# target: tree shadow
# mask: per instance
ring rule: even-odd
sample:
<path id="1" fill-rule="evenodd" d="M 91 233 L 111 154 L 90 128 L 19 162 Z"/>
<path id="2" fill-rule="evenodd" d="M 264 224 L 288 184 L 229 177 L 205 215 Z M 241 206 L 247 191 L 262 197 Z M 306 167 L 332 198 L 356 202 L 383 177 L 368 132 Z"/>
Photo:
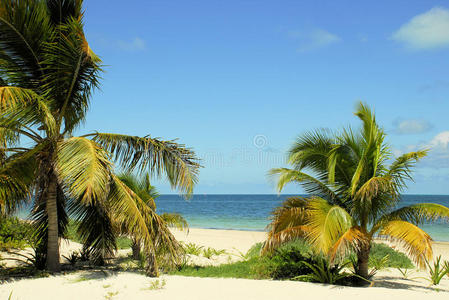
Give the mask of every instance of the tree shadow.
<path id="1" fill-rule="evenodd" d="M 383 276 L 376 278 L 371 286 L 375 288 L 378 287 L 393 289 L 397 289 L 412 290 L 422 291 L 449 292 L 449 289 L 445 287 L 427 285 L 427 286 L 420 282 L 413 279 L 404 279 L 396 277 L 390 276 Z"/>

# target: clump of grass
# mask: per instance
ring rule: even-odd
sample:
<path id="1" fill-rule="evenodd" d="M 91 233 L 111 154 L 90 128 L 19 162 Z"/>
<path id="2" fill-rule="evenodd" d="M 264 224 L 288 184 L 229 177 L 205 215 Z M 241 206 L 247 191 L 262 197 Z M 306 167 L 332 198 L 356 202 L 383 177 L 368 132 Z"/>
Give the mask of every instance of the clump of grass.
<path id="1" fill-rule="evenodd" d="M 68 256 L 64 256 L 63 254 L 63 257 L 71 264 L 69 265 L 75 266 L 78 261 L 80 260 L 80 256 L 78 252 L 73 252 Z"/>
<path id="2" fill-rule="evenodd" d="M 182 244 L 185 254 L 189 254 L 198 256 L 201 255 L 202 251 L 202 249 L 205 247 L 197 245 L 193 243 L 184 243 Z"/>
<path id="3" fill-rule="evenodd" d="M 114 297 L 120 293 L 118 291 L 112 292 L 111 291 L 107 293 L 104 297 L 104 298 L 109 300 L 113 298 Z"/>
<path id="4" fill-rule="evenodd" d="M 380 243 L 373 243 L 371 248 L 370 255 L 370 267 L 376 267 L 371 263 L 380 262 L 384 257 L 388 256 L 388 261 L 384 262 L 382 268 L 406 268 L 410 269 L 415 267 L 414 266 L 410 259 L 404 254 L 395 250 L 388 246 L 384 244 Z"/>
<path id="5" fill-rule="evenodd" d="M 441 280 L 445 275 L 449 273 L 449 269 L 447 267 L 443 266 L 443 264 L 441 261 L 441 255 L 434 260 L 433 267 L 427 260 L 426 263 L 429 270 L 429 276 L 428 280 L 430 281 L 432 285 L 439 285 Z"/>
<path id="6" fill-rule="evenodd" d="M 413 271 L 412 269 L 404 268 L 398 268 L 400 267 L 397 268 L 398 270 L 401 274 L 403 278 L 404 279 L 409 279 L 409 278 Z"/>
<path id="7" fill-rule="evenodd" d="M 207 266 L 203 267 L 199 266 L 192 266 L 188 265 L 184 267 L 179 270 L 172 273 L 173 274 L 184 276 L 203 277 L 228 278 L 240 278 L 255 279 L 270 278 L 267 276 L 261 277 L 261 275 L 255 270 L 259 264 L 259 259 L 255 258 L 245 261 L 240 261 L 233 263 L 216 266 Z"/>
<path id="8" fill-rule="evenodd" d="M 370 255 L 369 260 L 369 265 L 372 266 L 372 269 L 369 274 L 370 279 L 372 277 L 379 271 L 386 268 L 389 263 L 389 259 L 390 255 L 388 254 L 383 257 L 373 256 L 375 255 Z"/>
<path id="9" fill-rule="evenodd" d="M 151 281 L 149 287 L 145 288 L 142 289 L 144 290 L 159 290 L 165 288 L 166 284 L 166 280 L 164 279 L 161 280 L 157 279 L 158 280 Z"/>
<path id="10" fill-rule="evenodd" d="M 132 244 L 132 240 L 130 238 L 121 236 L 123 237 L 118 237 L 116 240 L 118 249 L 126 249 L 131 248 Z"/>
<path id="11" fill-rule="evenodd" d="M 32 238 L 33 229 L 31 224 L 15 217 L 10 217 L 0 216 L 0 251 L 8 251 L 12 249 L 22 249 L 30 245 L 30 241 Z"/>
<path id="12" fill-rule="evenodd" d="M 202 251 L 202 255 L 207 258 L 209 259 L 213 257 L 214 256 L 218 256 L 222 254 L 226 254 L 226 250 L 222 249 L 218 250 L 211 247 L 207 247 L 209 248 L 204 248 Z"/>

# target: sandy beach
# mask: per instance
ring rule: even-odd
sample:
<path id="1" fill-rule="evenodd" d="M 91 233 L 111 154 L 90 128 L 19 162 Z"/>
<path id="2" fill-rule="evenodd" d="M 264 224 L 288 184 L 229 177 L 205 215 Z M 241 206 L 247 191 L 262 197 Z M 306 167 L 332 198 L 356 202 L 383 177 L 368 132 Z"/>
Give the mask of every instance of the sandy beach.
<path id="1" fill-rule="evenodd" d="M 201 278 L 165 275 L 157 279 L 131 272 L 89 271 L 82 271 L 43 278 L 18 280 L 6 283 L 0 286 L 0 299 L 7 299 L 12 292 L 11 299 L 166 299 L 296 299 L 306 297 L 317 299 L 355 299 L 361 297 L 365 299 L 436 299 L 447 299 L 449 295 L 449 277 L 444 278 L 441 284 L 436 288 L 431 287 L 428 281 L 420 277 L 426 276 L 425 272 L 415 270 L 408 280 L 402 279 L 398 269 L 387 269 L 379 272 L 375 277 L 373 287 L 357 288 L 289 281 Z M 225 230 L 197 229 L 193 228 L 188 232 L 173 231 L 175 235 L 179 240 L 217 249 L 224 249 L 232 254 L 233 260 L 238 260 L 238 252 L 246 252 L 252 245 L 265 239 L 265 232 L 260 232 Z M 449 259 L 449 243 L 436 242 L 434 246 L 435 255 L 442 255 L 444 259 Z M 80 248 L 80 244 L 63 242 L 61 248 L 64 255 Z M 224 257 L 209 261 L 205 257 L 197 258 L 200 264 L 207 262 L 211 264 L 227 263 Z M 165 283 L 162 289 L 151 289 L 150 284 L 158 280 L 160 284 Z M 125 254 L 126 250 L 120 253 Z"/>

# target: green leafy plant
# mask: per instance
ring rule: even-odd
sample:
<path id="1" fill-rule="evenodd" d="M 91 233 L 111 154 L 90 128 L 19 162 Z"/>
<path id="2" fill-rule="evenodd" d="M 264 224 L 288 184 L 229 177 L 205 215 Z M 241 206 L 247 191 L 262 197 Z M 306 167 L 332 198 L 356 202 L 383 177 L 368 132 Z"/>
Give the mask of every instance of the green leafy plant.
<path id="1" fill-rule="evenodd" d="M 29 223 L 21 220 L 16 217 L 8 217 L 0 216 L 0 251 L 8 251 L 12 249 L 22 249 L 29 245 L 29 241 L 31 238 L 33 231 L 32 225 Z"/>
<path id="2" fill-rule="evenodd" d="M 69 265 L 75 266 L 78 261 L 80 260 L 80 256 L 78 252 L 73 252 L 68 256 L 64 256 L 63 254 L 63 257 L 71 264 Z"/>
<path id="3" fill-rule="evenodd" d="M 441 255 L 434 259 L 433 266 L 427 261 L 426 260 L 427 267 L 429 271 L 429 278 L 426 279 L 431 282 L 432 285 L 439 285 L 441 280 L 445 275 L 449 273 L 449 269 L 446 267 L 442 265 L 441 259 Z"/>
<path id="4" fill-rule="evenodd" d="M 369 274 L 369 278 L 370 278 L 376 274 L 379 271 L 386 268 L 388 266 L 389 260 L 389 256 L 387 253 L 387 255 L 381 258 L 374 256 L 371 255 L 369 258 L 369 264 L 372 268 Z"/>
<path id="5" fill-rule="evenodd" d="M 183 243 L 182 246 L 184 250 L 185 254 L 189 254 L 198 256 L 201 255 L 203 247 L 204 246 L 197 245 L 193 243 Z"/>
<path id="6" fill-rule="evenodd" d="M 212 258 L 213 255 L 215 255 L 215 249 L 214 249 L 210 247 L 206 248 L 205 247 L 202 251 L 202 254 L 204 257 L 209 259 Z"/>
<path id="7" fill-rule="evenodd" d="M 294 277 L 293 280 L 306 281 L 317 282 L 322 283 L 335 284 L 347 279 L 354 277 L 354 274 L 342 271 L 346 267 L 348 263 L 339 264 L 331 265 L 326 258 L 322 257 L 318 257 L 312 262 L 303 261 L 302 263 L 310 269 L 311 273 Z"/>
<path id="8" fill-rule="evenodd" d="M 405 279 L 409 279 L 410 276 L 413 271 L 412 269 L 404 268 L 402 268 L 398 267 L 397 269 L 401 274 L 404 280 Z"/>

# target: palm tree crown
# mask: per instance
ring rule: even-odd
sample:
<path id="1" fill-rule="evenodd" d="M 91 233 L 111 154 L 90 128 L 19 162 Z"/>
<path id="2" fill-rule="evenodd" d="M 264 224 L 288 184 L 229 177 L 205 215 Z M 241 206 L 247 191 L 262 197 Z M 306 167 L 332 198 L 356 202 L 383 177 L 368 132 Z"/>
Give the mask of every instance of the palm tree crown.
<path id="1" fill-rule="evenodd" d="M 85 224 L 83 237 L 87 246 L 96 249 L 111 249 L 112 245 L 105 245 L 108 226 L 102 226 L 102 221 L 119 220 L 144 241 L 147 250 L 151 251 L 151 235 L 146 226 L 149 221 L 138 211 L 142 201 L 113 173 L 114 163 L 129 171 L 150 172 L 158 176 L 165 174 L 172 186 L 189 195 L 197 179 L 199 165 L 193 151 L 173 141 L 165 141 L 148 136 L 142 137 L 96 132 L 82 136 L 73 136 L 74 131 L 85 121 L 93 89 L 99 86 L 99 77 L 101 73 L 101 61 L 90 48 L 83 33 L 82 0 L 6 0 L 0 2 L 0 184 L 0 209 L 6 213 L 11 212 L 27 198 L 34 199 L 33 214 L 42 245 L 41 249 L 46 255 L 46 267 L 52 271 L 59 271 L 59 238 L 64 236 L 69 214 L 73 215 Z M 96 224 L 96 230 L 89 230 L 89 225 Z M 101 257 L 106 253 L 96 253 Z"/>
<path id="2" fill-rule="evenodd" d="M 400 198 L 400 192 L 406 188 L 406 180 L 411 180 L 411 170 L 419 159 L 425 156 L 428 151 L 424 150 L 404 154 L 393 160 L 390 149 L 385 142 L 385 133 L 377 123 L 374 115 L 366 105 L 359 103 L 355 115 L 363 122 L 360 130 L 345 129 L 340 134 L 322 130 L 313 131 L 300 136 L 289 151 L 289 162 L 293 167 L 274 169 L 270 172 L 279 176 L 278 183 L 279 192 L 288 182 L 298 182 L 310 196 L 308 198 L 296 197 L 289 199 L 280 207 L 273 212 L 273 220 L 269 227 L 269 238 L 265 246 L 266 252 L 287 240 L 304 236 L 317 250 L 329 255 L 333 259 L 339 252 L 356 251 L 358 258 L 358 274 L 367 278 L 368 257 L 372 239 L 376 236 L 386 238 L 403 246 L 406 251 L 420 266 L 424 266 L 426 260 L 432 257 L 431 237 L 417 226 L 424 221 L 442 218 L 449 219 L 449 209 L 439 204 L 425 203 L 397 208 Z"/>

